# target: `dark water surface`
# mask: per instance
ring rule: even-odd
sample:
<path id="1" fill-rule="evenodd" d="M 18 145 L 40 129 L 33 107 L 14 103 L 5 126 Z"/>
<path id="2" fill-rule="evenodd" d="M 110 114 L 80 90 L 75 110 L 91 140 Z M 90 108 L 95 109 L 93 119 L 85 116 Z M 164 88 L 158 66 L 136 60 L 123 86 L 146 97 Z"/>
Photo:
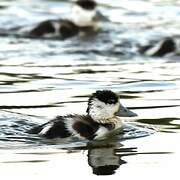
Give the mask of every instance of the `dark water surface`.
<path id="1" fill-rule="evenodd" d="M 102 27 L 102 31 L 95 36 L 74 38 L 64 41 L 45 39 L 31 39 L 12 36 L 0 36 L 0 42 L 0 160 L 0 167 L 2 179 L 52 179 L 52 177 L 61 178 L 100 178 L 94 174 L 113 174 L 110 178 L 119 179 L 179 179 L 178 175 L 180 152 L 179 140 L 180 136 L 180 58 L 172 56 L 164 58 L 153 58 L 140 56 L 137 52 L 137 46 L 157 38 L 178 34 L 180 25 L 178 21 L 180 13 L 179 1 L 140 1 L 124 0 L 107 1 L 100 2 L 99 10 L 112 21 Z M 125 119 L 125 127 L 116 139 L 110 139 L 104 142 L 89 142 L 76 140 L 48 141 L 37 136 L 28 135 L 26 131 L 35 125 L 43 123 L 56 116 L 71 113 L 83 114 L 86 110 L 88 96 L 98 89 L 111 89 L 120 95 L 122 104 L 137 113 L 138 117 L 131 119 Z M 29 25 L 47 19 L 69 16 L 71 1 L 14 0 L 14 1 L 0 1 L 0 27 L 11 28 Z"/>

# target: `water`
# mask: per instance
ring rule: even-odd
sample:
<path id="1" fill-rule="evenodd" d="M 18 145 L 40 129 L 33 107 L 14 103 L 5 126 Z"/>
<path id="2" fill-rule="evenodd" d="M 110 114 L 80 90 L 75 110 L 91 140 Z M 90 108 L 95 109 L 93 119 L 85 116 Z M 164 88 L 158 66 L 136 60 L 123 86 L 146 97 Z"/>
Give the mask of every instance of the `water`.
<path id="1" fill-rule="evenodd" d="M 125 0 L 120 3 L 116 1 L 107 1 L 100 2 L 100 9 L 112 22 L 105 25 L 100 33 L 95 36 L 80 38 L 74 38 L 64 41 L 45 39 L 30 39 L 14 37 L 1 37 L 0 52 L 0 144 L 0 161 L 1 177 L 20 179 L 49 179 L 56 176 L 69 178 L 73 176 L 77 178 L 99 178 L 96 174 L 114 174 L 110 177 L 116 179 L 122 178 L 127 179 L 158 179 L 178 179 L 179 146 L 180 126 L 180 113 L 179 109 L 180 103 L 180 70 L 179 57 L 157 58 L 143 57 L 137 53 L 137 46 L 151 40 L 170 35 L 175 35 L 179 33 L 179 25 L 177 21 L 180 11 L 178 7 L 179 1 L 135 1 Z M 138 117 L 131 119 L 125 119 L 125 127 L 118 137 L 101 142 L 91 142 L 75 140 L 49 141 L 35 135 L 30 135 L 25 132 L 35 125 L 43 123 L 58 115 L 73 113 L 85 114 L 88 96 L 98 89 L 111 89 L 120 95 L 122 104 L 137 113 Z M 67 17 L 70 10 L 71 3 L 67 1 L 35 1 L 16 0 L 12 1 L 1 1 L 0 18 L 0 27 L 9 28 L 28 25 L 50 18 Z"/>

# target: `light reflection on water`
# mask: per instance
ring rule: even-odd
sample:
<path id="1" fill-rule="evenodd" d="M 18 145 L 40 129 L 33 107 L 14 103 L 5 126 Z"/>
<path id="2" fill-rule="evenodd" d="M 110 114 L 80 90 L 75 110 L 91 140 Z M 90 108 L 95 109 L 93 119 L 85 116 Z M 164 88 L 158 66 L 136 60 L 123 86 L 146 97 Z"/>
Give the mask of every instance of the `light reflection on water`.
<path id="1" fill-rule="evenodd" d="M 69 174 L 82 174 L 82 178 L 88 175 L 106 173 L 118 175 L 127 179 L 136 177 L 140 173 L 139 179 L 148 178 L 146 173 L 150 174 L 151 179 L 161 175 L 164 179 L 172 177 L 169 173 L 177 174 L 176 169 L 169 166 L 166 161 L 175 166 L 178 162 L 179 149 L 177 145 L 179 140 L 180 98 L 179 92 L 180 88 L 180 67 L 179 62 L 172 59 L 155 59 L 139 56 L 136 52 L 136 45 L 147 41 L 152 38 L 164 36 L 179 32 L 179 26 L 176 21 L 180 9 L 176 7 L 177 1 L 169 3 L 150 1 L 122 1 L 120 5 L 118 1 L 104 1 L 100 8 L 113 22 L 101 31 L 103 32 L 94 37 L 82 39 L 75 38 L 65 41 L 20 38 L 14 37 L 1 37 L 0 54 L 0 124 L 1 128 L 0 137 L 0 158 L 1 176 L 7 177 L 18 176 L 20 172 L 23 177 L 46 179 L 58 174 L 61 168 L 61 178 L 64 174 L 68 178 Z M 34 125 L 42 123 L 56 116 L 71 113 L 83 114 L 86 110 L 88 96 L 97 89 L 111 89 L 120 95 L 122 104 L 130 108 L 139 115 L 136 119 L 124 120 L 128 125 L 116 140 L 112 139 L 107 142 L 95 142 L 95 144 L 88 144 L 84 141 L 49 142 L 37 136 L 30 136 L 25 132 Z M 47 18 L 55 18 L 61 16 L 66 16 L 69 9 L 70 2 L 44 1 L 39 8 L 34 1 L 27 2 L 23 1 L 8 1 L 3 4 L 4 8 L 0 9 L 0 24 L 7 28 L 35 23 Z M 161 169 L 168 167 L 169 174 Z M 134 5 L 143 6 L 137 9 Z M 77 161 L 82 167 L 77 167 Z M 32 166 L 34 170 L 28 171 Z M 165 9 L 166 15 L 162 13 Z M 8 174 L 9 170 L 13 173 Z M 151 169 L 149 173 L 147 169 Z"/>

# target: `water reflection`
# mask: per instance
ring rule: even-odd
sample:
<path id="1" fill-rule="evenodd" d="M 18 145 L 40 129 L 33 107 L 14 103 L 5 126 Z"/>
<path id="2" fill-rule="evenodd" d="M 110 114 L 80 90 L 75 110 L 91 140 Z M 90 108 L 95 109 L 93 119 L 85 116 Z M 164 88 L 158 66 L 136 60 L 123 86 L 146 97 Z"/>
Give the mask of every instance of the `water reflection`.
<path id="1" fill-rule="evenodd" d="M 127 147 L 129 148 L 124 147 L 123 143 L 121 143 L 118 141 L 112 140 L 108 140 L 110 141 L 94 142 L 87 143 L 87 146 L 79 148 L 82 149 L 86 149 L 88 153 L 87 152 L 88 160 L 88 164 L 92 169 L 92 173 L 96 175 L 110 175 L 114 174 L 118 171 L 120 171 L 120 167 L 128 162 L 124 160 L 124 157 L 140 155 L 153 155 L 151 154 L 158 155 L 168 154 L 172 153 L 167 151 L 151 152 L 140 152 L 138 151 L 138 147 Z"/>
<path id="2" fill-rule="evenodd" d="M 113 143 L 115 144 L 110 144 L 110 146 L 105 147 L 101 147 L 93 148 L 88 150 L 88 162 L 89 166 L 91 166 L 93 174 L 100 175 L 111 175 L 115 173 L 118 168 L 122 165 L 126 163 L 125 161 L 121 159 L 122 157 L 121 155 L 117 155 L 116 153 L 116 149 L 119 148 L 120 148 L 121 144 L 117 145 L 119 144 Z M 133 152 L 134 150 L 134 148 L 128 148 L 130 149 L 125 149 L 129 152 Z"/>

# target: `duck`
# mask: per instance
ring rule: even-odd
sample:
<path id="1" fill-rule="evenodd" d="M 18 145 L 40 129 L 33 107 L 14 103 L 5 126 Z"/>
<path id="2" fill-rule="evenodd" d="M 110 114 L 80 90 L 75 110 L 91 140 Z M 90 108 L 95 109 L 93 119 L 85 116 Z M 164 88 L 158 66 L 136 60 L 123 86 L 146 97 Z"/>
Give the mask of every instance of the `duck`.
<path id="1" fill-rule="evenodd" d="M 139 49 L 139 51 L 141 54 L 153 57 L 162 57 L 172 54 L 172 53 L 175 54 L 177 53 L 179 44 L 180 43 L 179 38 L 171 37 L 166 37 L 158 41 L 153 42 L 144 46 L 140 46 Z"/>
<path id="2" fill-rule="evenodd" d="M 89 140 L 104 139 L 110 134 L 118 129 L 120 129 L 124 126 L 120 117 L 132 117 L 137 116 L 137 114 L 126 108 L 120 103 L 119 96 L 114 92 L 110 90 L 98 90 L 89 97 L 88 102 L 87 110 L 85 115 L 70 114 L 63 116 L 58 116 L 44 124 L 40 125 L 34 127 L 28 131 L 31 134 L 37 134 L 48 139 L 66 138 L 71 137 L 75 137 L 79 139 Z"/>
<path id="3" fill-rule="evenodd" d="M 18 34 L 22 34 L 25 36 L 33 38 L 43 38 L 41 37 L 48 38 L 59 38 L 63 40 L 69 38 L 73 37 L 77 35 L 83 36 L 84 35 L 97 32 L 98 30 L 98 22 L 101 21 L 108 21 L 108 19 L 97 10 L 97 3 L 93 0 L 78 0 L 74 2 L 73 1 L 72 11 L 69 19 L 56 19 L 46 20 L 41 22 L 33 27 L 29 27 L 21 28 L 19 29 Z"/>

